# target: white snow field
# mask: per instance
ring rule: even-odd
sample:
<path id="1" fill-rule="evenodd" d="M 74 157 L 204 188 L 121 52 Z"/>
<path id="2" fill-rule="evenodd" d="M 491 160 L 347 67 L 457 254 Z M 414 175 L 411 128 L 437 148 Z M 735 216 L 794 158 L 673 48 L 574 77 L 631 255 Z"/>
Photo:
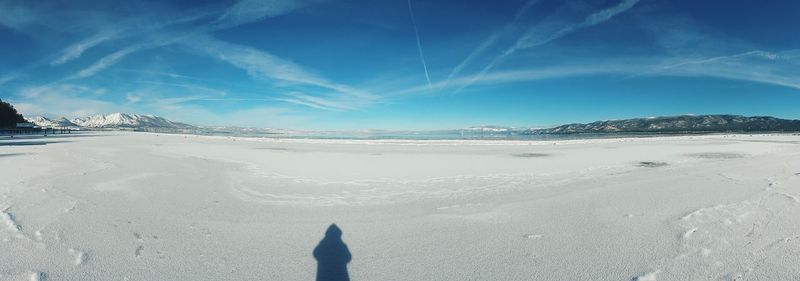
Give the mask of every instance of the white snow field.
<path id="1" fill-rule="evenodd" d="M 346 268 L 351 280 L 800 280 L 800 135 L 725 135 L 565 141 L 393 141 L 283 140 L 112 132 L 98 133 L 0 139 L 0 280 L 314 280 L 318 267 L 314 252 L 332 222 L 339 226 L 352 258 Z"/>

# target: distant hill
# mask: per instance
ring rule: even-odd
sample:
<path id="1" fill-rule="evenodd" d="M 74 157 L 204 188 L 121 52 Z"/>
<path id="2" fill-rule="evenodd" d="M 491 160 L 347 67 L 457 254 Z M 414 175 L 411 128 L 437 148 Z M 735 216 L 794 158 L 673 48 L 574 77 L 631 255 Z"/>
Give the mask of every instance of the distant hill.
<path id="1" fill-rule="evenodd" d="M 122 113 L 102 114 L 69 120 L 63 117 L 54 119 L 38 116 L 25 119 L 41 127 L 56 128 L 114 129 L 162 132 L 175 132 L 218 135 L 256 136 L 275 135 L 337 137 L 344 136 L 374 137 L 379 138 L 387 136 L 428 137 L 434 138 L 456 136 L 492 137 L 503 138 L 518 135 L 544 135 L 638 133 L 648 134 L 671 133 L 697 133 L 800 132 L 800 120 L 792 120 L 763 116 L 748 117 L 737 115 L 688 115 L 599 121 L 583 124 L 576 123 L 547 128 L 530 128 L 491 126 L 479 126 L 453 130 L 411 131 L 364 130 L 356 131 L 304 131 L 264 128 L 216 127 L 197 127 L 184 123 L 172 121 L 159 116 Z"/>
<path id="2" fill-rule="evenodd" d="M 737 115 L 685 115 L 677 116 L 598 121 L 586 124 L 570 124 L 544 129 L 530 129 L 520 133 L 527 134 L 568 134 L 591 133 L 658 133 L 727 132 L 800 132 L 800 120 L 779 119 L 774 117 L 760 116 L 749 117 Z"/>

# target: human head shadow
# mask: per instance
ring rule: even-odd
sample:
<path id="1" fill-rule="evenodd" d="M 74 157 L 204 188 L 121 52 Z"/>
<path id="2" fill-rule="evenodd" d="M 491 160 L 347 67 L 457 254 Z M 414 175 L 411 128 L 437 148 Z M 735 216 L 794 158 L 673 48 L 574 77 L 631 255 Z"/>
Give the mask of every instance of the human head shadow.
<path id="1" fill-rule="evenodd" d="M 317 262 L 317 270 L 316 281 L 350 281 L 347 268 L 347 264 L 351 261 L 352 257 L 347 246 L 341 239 L 342 233 L 341 229 L 335 224 L 331 224 L 325 233 L 325 237 L 318 244 L 313 251 L 313 255 Z"/>

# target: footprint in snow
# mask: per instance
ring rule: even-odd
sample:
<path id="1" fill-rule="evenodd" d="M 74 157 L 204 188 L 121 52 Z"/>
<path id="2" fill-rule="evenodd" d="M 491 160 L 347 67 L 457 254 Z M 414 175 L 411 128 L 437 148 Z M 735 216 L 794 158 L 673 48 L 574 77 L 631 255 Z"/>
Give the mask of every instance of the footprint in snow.
<path id="1" fill-rule="evenodd" d="M 86 253 L 83 251 L 78 250 L 73 248 L 69 248 L 71 249 L 68 249 L 68 253 L 74 256 L 74 266 L 78 266 L 82 264 L 86 261 L 88 257 Z"/>
<path id="2" fill-rule="evenodd" d="M 144 246 L 143 245 L 139 245 L 135 250 L 135 255 L 137 258 L 141 257 L 141 255 L 144 249 Z"/>

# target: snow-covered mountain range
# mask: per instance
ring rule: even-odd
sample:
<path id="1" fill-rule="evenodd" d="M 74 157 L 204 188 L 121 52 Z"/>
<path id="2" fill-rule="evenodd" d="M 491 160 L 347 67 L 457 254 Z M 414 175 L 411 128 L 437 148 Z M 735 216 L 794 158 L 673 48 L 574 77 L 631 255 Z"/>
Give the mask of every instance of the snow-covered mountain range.
<path id="1" fill-rule="evenodd" d="M 546 129 L 527 130 L 524 134 L 569 134 L 592 133 L 679 133 L 700 132 L 705 133 L 728 132 L 800 132 L 800 120 L 781 119 L 767 116 L 756 116 L 750 117 L 738 115 L 682 115 L 678 116 L 655 117 L 600 121 L 584 124 L 568 124 Z"/>
<path id="2" fill-rule="evenodd" d="M 40 127 L 55 128 L 67 127 L 72 128 L 80 127 L 85 128 L 124 129 L 142 129 L 149 128 L 172 129 L 190 129 L 195 127 L 188 124 L 172 121 L 159 116 L 122 113 L 113 113 L 109 114 L 101 114 L 69 120 L 63 117 L 52 119 L 40 116 L 25 119 Z"/>
<path id="3" fill-rule="evenodd" d="M 38 126 L 48 128 L 66 128 L 79 127 L 75 124 L 69 120 L 64 117 L 60 117 L 55 119 L 51 119 L 41 116 L 37 116 L 29 118 L 24 118 L 29 122 L 33 123 Z"/>
<path id="4" fill-rule="evenodd" d="M 530 128 L 491 126 L 479 126 L 453 130 L 411 131 L 364 130 L 354 131 L 301 131 L 265 128 L 219 127 L 197 127 L 184 123 L 172 121 L 159 116 L 122 113 L 101 114 L 69 120 L 63 117 L 52 119 L 39 116 L 25 119 L 41 127 L 57 128 L 116 129 L 173 132 L 188 132 L 200 134 L 248 136 L 281 135 L 320 137 L 356 136 L 363 137 L 408 136 L 430 136 L 434 137 L 449 136 L 494 136 L 498 137 L 518 135 L 553 135 L 595 133 L 607 134 L 612 133 L 703 133 L 726 132 L 800 132 L 800 120 L 790 120 L 761 116 L 749 117 L 737 115 L 689 115 L 600 121 L 584 124 L 568 124 L 550 128 Z"/>

